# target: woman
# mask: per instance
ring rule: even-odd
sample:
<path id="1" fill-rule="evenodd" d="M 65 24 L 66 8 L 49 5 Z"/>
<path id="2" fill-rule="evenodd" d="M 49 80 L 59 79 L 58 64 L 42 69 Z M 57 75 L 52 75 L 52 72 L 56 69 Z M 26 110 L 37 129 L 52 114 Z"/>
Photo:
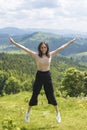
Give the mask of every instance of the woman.
<path id="1" fill-rule="evenodd" d="M 38 47 L 38 53 L 35 52 L 23 46 L 18 43 L 17 43 L 10 37 L 9 39 L 11 43 L 22 49 L 32 56 L 36 61 L 37 65 L 37 71 L 35 81 L 33 87 L 33 92 L 31 98 L 29 102 L 28 111 L 26 113 L 25 121 L 28 122 L 30 121 L 30 111 L 32 107 L 32 106 L 37 105 L 38 101 L 38 94 L 39 94 L 43 84 L 44 86 L 45 93 L 48 101 L 48 103 L 53 105 L 56 111 L 56 118 L 57 122 L 61 123 L 61 118 L 60 113 L 58 109 L 57 101 L 56 100 L 54 94 L 53 86 L 51 77 L 50 68 L 51 59 L 55 56 L 61 51 L 68 46 L 77 40 L 77 38 L 76 38 L 72 40 L 71 40 L 55 50 L 51 52 L 49 52 L 49 47 L 47 43 L 45 42 L 41 42 Z"/>

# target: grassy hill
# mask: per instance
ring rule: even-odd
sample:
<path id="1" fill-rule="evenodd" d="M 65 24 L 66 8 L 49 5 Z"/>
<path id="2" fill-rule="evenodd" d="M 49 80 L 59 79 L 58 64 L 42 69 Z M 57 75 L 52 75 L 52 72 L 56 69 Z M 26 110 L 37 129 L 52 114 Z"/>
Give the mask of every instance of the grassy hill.
<path id="1" fill-rule="evenodd" d="M 39 101 L 38 106 L 33 107 L 31 111 L 31 116 L 30 123 L 26 123 L 24 122 L 25 112 L 27 109 L 28 100 L 30 99 L 31 93 L 25 92 L 14 95 L 7 96 L 9 95 L 7 95 L 3 97 L 0 97 L 0 130 L 83 130 L 87 130 L 87 98 L 70 98 L 68 97 L 67 99 L 60 97 L 58 97 L 56 96 L 59 107 L 61 113 L 62 121 L 60 124 L 57 123 L 55 117 L 55 113 L 54 109 L 52 105 L 48 105 L 47 102 L 46 97 L 44 96 L 39 95 Z M 7 129 L 6 128 L 7 126 Z"/>
<path id="2" fill-rule="evenodd" d="M 72 55 L 72 57 L 75 61 L 79 61 L 84 64 L 87 65 L 87 52 L 83 52 L 81 53 L 77 53 L 79 54 Z"/>

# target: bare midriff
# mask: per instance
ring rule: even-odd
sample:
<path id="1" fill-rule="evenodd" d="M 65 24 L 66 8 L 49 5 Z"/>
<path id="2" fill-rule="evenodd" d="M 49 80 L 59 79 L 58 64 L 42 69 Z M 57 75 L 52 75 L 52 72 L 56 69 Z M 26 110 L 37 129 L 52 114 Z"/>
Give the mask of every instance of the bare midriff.
<path id="1" fill-rule="evenodd" d="M 37 56 L 35 59 L 36 59 L 37 66 L 37 70 L 42 71 L 49 71 L 50 69 L 51 57 L 44 56 L 42 57 Z"/>

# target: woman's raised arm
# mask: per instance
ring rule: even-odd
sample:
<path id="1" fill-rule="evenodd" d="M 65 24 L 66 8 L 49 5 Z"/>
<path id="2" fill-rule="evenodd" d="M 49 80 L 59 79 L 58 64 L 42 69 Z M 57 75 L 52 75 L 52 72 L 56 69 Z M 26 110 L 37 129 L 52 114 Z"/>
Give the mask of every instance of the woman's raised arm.
<path id="1" fill-rule="evenodd" d="M 13 40 L 13 38 L 9 37 L 9 41 L 16 46 L 27 52 L 29 54 L 34 57 L 36 57 L 37 53 L 27 48 L 22 45 L 21 45 Z"/>
<path id="2" fill-rule="evenodd" d="M 52 57 L 56 56 L 57 54 L 58 53 L 71 44 L 75 42 L 78 38 L 75 38 L 71 40 L 60 47 L 55 50 L 51 52 L 50 53 Z"/>

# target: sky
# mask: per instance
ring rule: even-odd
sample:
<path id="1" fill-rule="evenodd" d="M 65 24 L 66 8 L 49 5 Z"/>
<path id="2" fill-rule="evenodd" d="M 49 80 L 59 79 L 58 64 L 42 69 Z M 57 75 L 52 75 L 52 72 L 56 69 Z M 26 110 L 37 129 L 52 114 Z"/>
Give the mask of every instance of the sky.
<path id="1" fill-rule="evenodd" d="M 83 32 L 87 32 L 87 0 L 0 0 L 0 28 L 8 27 L 12 27 L 25 28 L 38 28 L 49 29 L 66 30 L 73 30 Z"/>

